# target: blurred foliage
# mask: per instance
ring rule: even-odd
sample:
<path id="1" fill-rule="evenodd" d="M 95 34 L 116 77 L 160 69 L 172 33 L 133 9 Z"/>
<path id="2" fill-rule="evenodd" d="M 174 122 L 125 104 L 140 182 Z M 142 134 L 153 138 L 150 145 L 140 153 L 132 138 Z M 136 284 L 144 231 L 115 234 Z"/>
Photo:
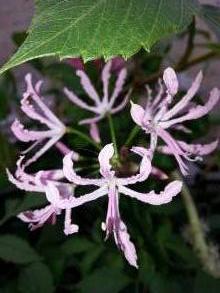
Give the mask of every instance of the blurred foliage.
<path id="1" fill-rule="evenodd" d="M 18 110 L 19 95 L 14 74 L 10 71 L 0 79 L 0 117 L 2 125 L 0 135 L 0 249 L 0 292 L 7 293 L 45 293 L 58 292 L 62 293 L 77 292 L 112 293 L 123 292 L 183 293 L 187 290 L 194 293 L 215 293 L 220 292 L 220 281 L 205 273 L 201 264 L 196 254 L 193 250 L 189 230 L 188 222 L 181 196 L 171 203 L 164 206 L 146 206 L 132 199 L 122 198 L 120 204 L 122 218 L 126 221 L 132 239 L 135 243 L 138 254 L 139 269 L 135 270 L 128 265 L 111 239 L 104 241 L 105 235 L 101 231 L 101 223 L 105 218 L 107 202 L 101 200 L 96 203 L 91 203 L 80 209 L 74 210 L 74 220 L 80 227 L 80 232 L 76 235 L 67 237 L 63 234 L 62 219 L 58 220 L 56 226 L 47 226 L 32 232 L 28 231 L 27 225 L 22 222 L 15 216 L 22 211 L 42 207 L 45 203 L 43 196 L 20 191 L 6 181 L 5 168 L 8 167 L 13 170 L 16 159 L 22 146 L 13 140 L 9 128 L 11 121 L 8 117 Z M 220 217 L 219 213 L 220 201 L 219 193 L 220 183 L 220 152 L 208 160 L 198 163 L 198 170 L 189 181 L 190 189 L 204 223 L 206 234 L 213 243 L 218 243 L 220 235 Z M 44 88 L 44 93 L 47 98 L 54 96 L 54 109 L 65 122 L 88 133 L 88 129 L 83 126 L 79 127 L 76 121 L 89 116 L 86 112 L 75 107 L 67 100 L 62 91 L 63 86 L 71 88 L 79 95 L 86 99 L 85 94 L 82 89 L 71 65 L 66 62 L 59 62 L 55 59 L 30 61 L 32 68 L 45 78 L 49 85 Z M 133 101 L 146 92 L 139 85 L 146 77 L 150 79 L 151 85 L 155 88 L 155 73 L 157 78 L 163 61 L 167 57 L 173 45 L 173 38 L 155 46 L 150 55 L 143 51 L 138 52 L 129 62 L 130 72 L 128 83 L 134 85 Z M 95 177 L 98 173 L 96 158 L 97 151 L 77 137 L 67 135 L 65 139 L 69 146 L 84 154 L 87 158 L 81 165 L 82 171 Z M 128 132 L 134 125 L 129 116 L 128 111 L 123 111 L 114 117 L 114 123 L 118 137 L 120 136 L 119 146 L 122 147 L 127 137 Z M 207 135 L 212 126 L 210 117 L 188 124 L 193 133 L 185 137 L 191 141 Z M 48 168 L 56 168 L 62 165 L 62 157 L 55 150 L 51 150 L 33 167 Z M 172 158 L 157 153 L 152 163 L 169 173 L 174 169 L 175 164 Z M 99 79 L 99 71 L 91 61 L 84 66 L 96 85 L 97 89 L 101 91 L 101 85 Z M 158 189 L 164 184 L 156 182 L 152 176 L 146 183 L 138 185 L 137 189 L 148 191 L 152 188 Z M 110 142 L 108 126 L 102 120 L 100 127 L 103 144 Z M 147 144 L 147 139 L 139 134 L 134 139 L 134 144 L 142 143 Z M 14 35 L 13 39 L 19 45 L 24 39 L 24 33 Z M 79 189 L 78 196 L 82 193 L 83 189 Z M 197 96 L 199 102 L 202 98 Z M 54 155 L 57 159 L 54 163 Z M 208 49 L 212 50 L 211 44 Z"/>

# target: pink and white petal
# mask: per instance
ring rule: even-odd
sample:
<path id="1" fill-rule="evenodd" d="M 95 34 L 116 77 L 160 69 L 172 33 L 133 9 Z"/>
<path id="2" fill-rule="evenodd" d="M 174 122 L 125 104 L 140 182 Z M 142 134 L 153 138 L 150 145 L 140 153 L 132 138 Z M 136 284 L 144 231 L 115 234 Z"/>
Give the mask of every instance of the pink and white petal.
<path id="1" fill-rule="evenodd" d="M 101 175 L 105 178 L 111 178 L 113 175 L 114 177 L 115 172 L 111 170 L 112 167 L 110 161 L 112 158 L 114 154 L 114 150 L 113 143 L 109 144 L 107 144 L 100 152 L 98 158 L 100 166 L 100 171 Z"/>
<path id="2" fill-rule="evenodd" d="M 160 101 L 161 101 L 164 91 L 163 85 L 161 79 L 159 79 L 158 82 L 159 89 L 157 94 L 155 98 L 152 102 L 152 103 L 151 107 L 154 108 L 155 108 Z"/>
<path id="3" fill-rule="evenodd" d="M 201 70 L 198 75 L 197 75 L 190 88 L 187 92 L 185 96 L 173 107 L 163 116 L 163 121 L 166 121 L 176 115 L 185 108 L 198 91 L 202 81 L 203 76 Z"/>
<path id="4" fill-rule="evenodd" d="M 179 86 L 178 80 L 175 71 L 170 67 L 169 67 L 164 71 L 163 78 L 164 82 L 166 86 L 169 95 L 174 96 L 177 94 Z"/>
<path id="5" fill-rule="evenodd" d="M 158 128 L 157 131 L 158 136 L 166 143 L 168 147 L 168 151 L 174 156 L 178 163 L 181 171 L 184 176 L 188 174 L 188 168 L 187 166 L 182 159 L 181 156 L 184 156 L 185 158 L 185 154 L 178 144 L 176 140 L 165 130 L 161 128 Z M 164 150 L 163 148 L 162 150 Z"/>
<path id="6" fill-rule="evenodd" d="M 145 113 L 144 109 L 139 105 L 134 103 L 131 100 L 131 111 L 130 109 L 131 116 L 134 122 L 138 125 L 142 127 L 142 125 Z"/>
<path id="7" fill-rule="evenodd" d="M 39 186 L 32 184 L 34 183 L 24 180 L 26 181 L 19 180 L 12 175 L 8 169 L 6 169 L 6 171 L 9 181 L 13 184 L 19 189 L 24 190 L 30 192 L 44 192 L 44 190 L 43 186 L 37 185 Z"/>
<path id="8" fill-rule="evenodd" d="M 114 233 L 116 243 L 123 252 L 125 257 L 130 265 L 134 266 L 134 267 L 138 268 L 137 261 L 137 255 L 135 247 L 133 243 L 131 242 L 130 237 L 130 236 L 127 230 L 127 226 L 125 224 L 122 220 L 120 220 L 118 234 Z M 118 238 L 120 239 L 117 239 Z"/>
<path id="9" fill-rule="evenodd" d="M 217 148 L 219 142 L 220 141 L 216 140 L 212 142 L 207 144 L 187 144 L 186 142 L 182 141 L 178 141 L 178 143 L 183 150 L 191 154 L 196 155 L 201 155 L 199 156 L 207 155 L 211 153 Z"/>
<path id="10" fill-rule="evenodd" d="M 182 182 L 178 180 L 177 180 L 168 184 L 163 191 L 158 194 L 153 191 L 150 192 L 145 194 L 143 193 L 137 192 L 128 188 L 124 186 L 119 186 L 119 192 L 125 195 L 127 195 L 138 200 L 142 202 L 151 204 L 152 205 L 160 205 L 168 203 L 173 200 L 171 199 L 181 192 L 182 186 Z"/>
<path id="11" fill-rule="evenodd" d="M 123 86 L 125 82 L 125 80 L 127 76 L 127 71 L 124 67 L 119 73 L 118 78 L 117 78 L 114 90 L 110 98 L 110 108 L 112 108 L 117 98 L 121 92 L 123 88 Z"/>
<path id="12" fill-rule="evenodd" d="M 162 122 L 160 122 L 161 127 L 166 128 L 173 126 L 173 125 L 181 123 L 188 120 L 194 120 L 202 117 L 208 114 L 214 107 L 218 102 L 220 97 L 220 91 L 216 88 L 215 88 L 211 91 L 209 99 L 204 106 L 200 105 L 199 105 L 189 109 L 188 113 L 180 117 L 172 119 L 168 121 Z"/>
<path id="13" fill-rule="evenodd" d="M 111 60 L 109 60 L 105 65 L 102 71 L 102 75 L 103 91 L 103 96 L 102 103 L 106 106 L 107 106 L 109 101 L 108 100 L 108 91 L 110 75 L 110 71 L 112 64 Z"/>
<path id="14" fill-rule="evenodd" d="M 133 89 L 130 89 L 123 99 L 121 103 L 117 106 L 114 108 L 110 110 L 110 113 L 114 114 L 122 110 L 127 104 L 129 100 L 132 90 Z"/>
<path id="15" fill-rule="evenodd" d="M 97 113 L 96 107 L 92 106 L 90 106 L 86 103 L 84 102 L 71 91 L 69 89 L 65 88 L 63 89 L 65 90 L 63 90 L 66 95 L 69 99 L 69 100 L 79 107 L 92 112 Z"/>
<path id="16" fill-rule="evenodd" d="M 174 129 L 180 131 L 181 131 L 187 134 L 191 134 L 193 132 L 188 128 L 186 127 L 182 124 L 176 124 L 178 125 L 174 125 L 173 128 Z"/>
<path id="17" fill-rule="evenodd" d="M 96 105 L 99 105 L 100 103 L 100 98 L 97 92 L 93 86 L 89 78 L 85 72 L 81 70 L 77 70 L 76 73 L 76 75 L 80 77 L 81 84 L 83 88 L 89 97 L 94 101 Z"/>
<path id="18" fill-rule="evenodd" d="M 119 178 L 117 179 L 117 183 L 120 185 L 125 185 L 134 184 L 138 182 L 142 182 L 146 180 L 149 176 L 151 172 L 152 168 L 151 164 L 151 160 L 145 155 L 142 159 L 140 165 L 140 169 L 138 174 L 130 177 L 124 178 Z"/>
<path id="19" fill-rule="evenodd" d="M 32 85 L 32 78 L 31 74 L 27 74 L 25 78 L 25 79 L 27 83 L 27 90 L 25 94 L 26 95 L 31 97 L 41 109 L 46 117 L 56 124 L 58 126 L 62 126 L 64 127 L 63 123 L 57 118 L 54 114 L 45 104 L 39 96 L 38 93 L 40 83 L 37 84 L 37 92 Z"/>
<path id="20" fill-rule="evenodd" d="M 30 164 L 34 162 L 38 159 L 46 152 L 55 144 L 57 143 L 57 142 L 60 138 L 61 137 L 53 136 L 55 137 L 51 137 L 51 139 L 39 150 L 29 159 L 26 161 L 25 165 L 26 167 L 30 165 Z"/>
<path id="21" fill-rule="evenodd" d="M 100 121 L 104 116 L 105 115 L 97 115 L 99 116 L 95 116 L 95 117 L 82 120 L 79 122 L 79 125 L 90 124 L 96 123 Z"/>
<path id="22" fill-rule="evenodd" d="M 90 126 L 90 135 L 93 140 L 97 143 L 100 143 L 101 141 L 99 129 L 96 123 L 91 123 Z"/>
<path id="23" fill-rule="evenodd" d="M 73 153 L 70 153 L 66 155 L 63 160 L 63 172 L 65 176 L 69 181 L 74 183 L 77 185 L 92 185 L 101 186 L 105 181 L 106 180 L 100 179 L 95 179 L 83 178 L 76 174 L 73 167 L 72 154 Z"/>
<path id="24" fill-rule="evenodd" d="M 71 215 L 71 209 L 67 208 L 65 212 L 65 218 L 64 227 L 64 231 L 65 235 L 70 235 L 74 233 L 77 233 L 79 229 L 79 226 L 74 224 L 72 224 Z"/>

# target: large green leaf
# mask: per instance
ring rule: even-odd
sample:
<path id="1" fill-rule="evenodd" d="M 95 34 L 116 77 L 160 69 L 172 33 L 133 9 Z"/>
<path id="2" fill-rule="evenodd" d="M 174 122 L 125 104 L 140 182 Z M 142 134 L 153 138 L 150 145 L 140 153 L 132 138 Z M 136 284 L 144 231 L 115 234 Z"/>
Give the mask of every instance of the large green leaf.
<path id="1" fill-rule="evenodd" d="M 194 1 L 190 0 L 108 0 L 36 0 L 36 13 L 31 26 L 28 37 L 18 51 L 4 67 L 0 71 L 0 73 L 8 69 L 32 59 L 39 57 L 55 55 L 61 58 L 74 57 L 82 55 L 85 60 L 89 60 L 98 57 L 103 56 L 107 59 L 116 55 L 121 55 L 127 58 L 135 53 L 143 46 L 148 51 L 156 41 L 170 34 L 178 32 L 182 30 L 189 24 L 197 10 L 197 6 Z"/>
<path id="2" fill-rule="evenodd" d="M 53 278 L 51 273 L 48 267 L 45 264 L 38 262 L 29 265 L 23 269 L 21 271 L 19 276 L 18 283 L 19 292 L 26 293 L 50 293 L 54 292 Z"/>
<path id="3" fill-rule="evenodd" d="M 18 237 L 14 235 L 4 235 L 0 236 L 0 258 L 6 261 L 15 263 L 20 264 L 25 264 L 33 262 L 40 260 L 40 257 L 30 245 L 25 240 Z"/>

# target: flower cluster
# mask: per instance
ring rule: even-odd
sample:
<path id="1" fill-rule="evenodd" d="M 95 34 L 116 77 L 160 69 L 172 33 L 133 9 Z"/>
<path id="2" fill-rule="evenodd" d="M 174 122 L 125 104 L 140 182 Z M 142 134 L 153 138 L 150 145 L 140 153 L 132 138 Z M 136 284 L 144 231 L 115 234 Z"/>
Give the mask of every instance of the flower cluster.
<path id="1" fill-rule="evenodd" d="M 72 223 L 72 209 L 104 196 L 108 197 L 108 204 L 106 218 L 101 227 L 106 233 L 106 240 L 112 233 L 116 244 L 130 264 L 137 267 L 137 256 L 135 247 L 131 240 L 126 225 L 120 216 L 119 203 L 120 196 L 130 197 L 151 205 L 161 205 L 169 202 L 181 192 L 182 182 L 178 180 L 170 181 L 160 193 L 154 191 L 144 192 L 138 192 L 127 186 L 146 181 L 150 174 L 154 174 L 160 179 L 169 179 L 167 174 L 151 165 L 154 155 L 157 151 L 174 156 L 184 176 L 188 173 L 187 160 L 197 160 L 213 151 L 217 146 L 218 140 L 206 145 L 194 144 L 188 144 L 183 141 L 177 140 L 170 134 L 170 130 L 190 131 L 182 123 L 186 121 L 200 118 L 208 113 L 218 102 L 220 94 L 218 88 L 212 89 L 208 102 L 202 106 L 191 102 L 198 90 L 203 76 L 200 72 L 186 94 L 175 104 L 173 103 L 179 87 L 177 77 L 173 69 L 168 68 L 164 71 L 163 82 L 159 81 L 159 91 L 154 100 L 151 94 L 151 90 L 147 87 L 148 95 L 145 108 L 131 101 L 131 116 L 134 121 L 150 138 L 149 147 L 140 146 L 134 146 L 129 150 L 140 157 L 140 164 L 137 172 L 126 177 L 122 172 L 120 156 L 117 156 L 117 165 L 115 161 L 117 146 L 111 142 L 102 147 L 99 129 L 97 123 L 106 117 L 122 110 L 127 105 L 131 94 L 131 90 L 124 94 L 123 88 L 127 73 L 126 69 L 122 68 L 118 73 L 114 88 L 111 94 L 109 88 L 112 66 L 111 59 L 103 68 L 101 78 L 103 85 L 103 94 L 99 95 L 83 69 L 77 69 L 76 74 L 80 77 L 81 85 L 93 104 L 85 102 L 69 89 L 65 88 L 64 92 L 71 101 L 77 106 L 95 114 L 95 116 L 79 122 L 79 124 L 89 124 L 91 138 L 87 137 L 87 141 L 91 141 L 101 149 L 98 156 L 100 178 L 84 178 L 77 174 L 75 166 L 81 155 L 70 149 L 59 140 L 67 133 L 69 128 L 49 109 L 40 92 L 42 81 L 33 86 L 30 73 L 26 77 L 27 89 L 21 101 L 21 109 L 28 117 L 39 122 L 47 130 L 27 130 L 19 120 L 15 120 L 11 128 L 17 139 L 23 142 L 34 142 L 31 146 L 24 152 L 17 162 L 17 167 L 14 175 L 7 169 L 8 179 L 20 189 L 30 192 L 45 194 L 48 203 L 43 209 L 25 211 L 17 215 L 21 220 L 28 223 L 31 230 L 41 227 L 45 223 L 54 224 L 58 215 L 65 211 L 64 232 L 67 235 L 78 232 L 78 225 Z M 27 173 L 26 168 L 36 161 L 49 150 L 53 145 L 63 154 L 63 161 L 62 168 L 57 170 L 42 170 L 32 174 Z M 96 186 L 95 191 L 76 197 L 75 190 L 81 185 L 86 186 Z M 27 154 L 37 148 L 39 149 L 29 158 Z M 158 138 L 161 138 L 165 145 L 158 145 Z"/>

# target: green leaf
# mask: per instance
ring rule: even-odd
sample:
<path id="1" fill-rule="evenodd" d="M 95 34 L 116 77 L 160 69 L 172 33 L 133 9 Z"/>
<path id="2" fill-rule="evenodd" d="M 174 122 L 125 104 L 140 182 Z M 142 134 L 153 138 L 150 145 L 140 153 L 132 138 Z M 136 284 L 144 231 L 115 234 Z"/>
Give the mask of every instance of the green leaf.
<path id="1" fill-rule="evenodd" d="M 119 270 L 106 268 L 104 268 L 106 267 L 95 270 L 91 275 L 87 275 L 80 284 L 80 292 L 85 293 L 89 292 L 104 293 L 117 293 L 119 292 L 128 285 L 130 281 L 126 275 L 120 271 Z"/>
<path id="2" fill-rule="evenodd" d="M 36 13 L 31 26 L 28 37 L 18 51 L 4 67 L 0 71 L 2 73 L 8 69 L 32 59 L 45 56 L 57 56 L 62 59 L 64 58 L 81 56 L 87 61 L 98 57 L 103 56 L 107 59 L 117 55 L 121 55 L 127 58 L 131 56 L 135 53 L 142 47 L 149 51 L 154 43 L 164 37 L 183 30 L 191 21 L 193 16 L 197 11 L 197 6 L 193 0 L 141 0 L 137 1 L 131 0 L 49 0 L 38 0 L 36 3 Z"/>
<path id="3" fill-rule="evenodd" d="M 38 262 L 40 263 L 34 263 L 24 268 L 21 272 L 19 276 L 18 283 L 18 287 L 21 293 L 50 293 L 54 292 L 53 278 L 51 273 L 47 266 L 45 264 Z"/>
<path id="4" fill-rule="evenodd" d="M 94 248 L 94 244 L 90 241 L 85 238 L 73 237 L 64 242 L 61 247 L 62 251 L 65 256 L 70 256 L 74 254 L 81 253 L 85 252 L 93 248 Z"/>
<path id="5" fill-rule="evenodd" d="M 0 258 L 4 260 L 5 261 L 11 262 L 19 264 L 25 264 L 37 261 L 41 260 L 40 259 L 40 257 L 30 245 L 25 240 L 13 235 L 2 235 L 4 236 L 0 236 Z"/>

